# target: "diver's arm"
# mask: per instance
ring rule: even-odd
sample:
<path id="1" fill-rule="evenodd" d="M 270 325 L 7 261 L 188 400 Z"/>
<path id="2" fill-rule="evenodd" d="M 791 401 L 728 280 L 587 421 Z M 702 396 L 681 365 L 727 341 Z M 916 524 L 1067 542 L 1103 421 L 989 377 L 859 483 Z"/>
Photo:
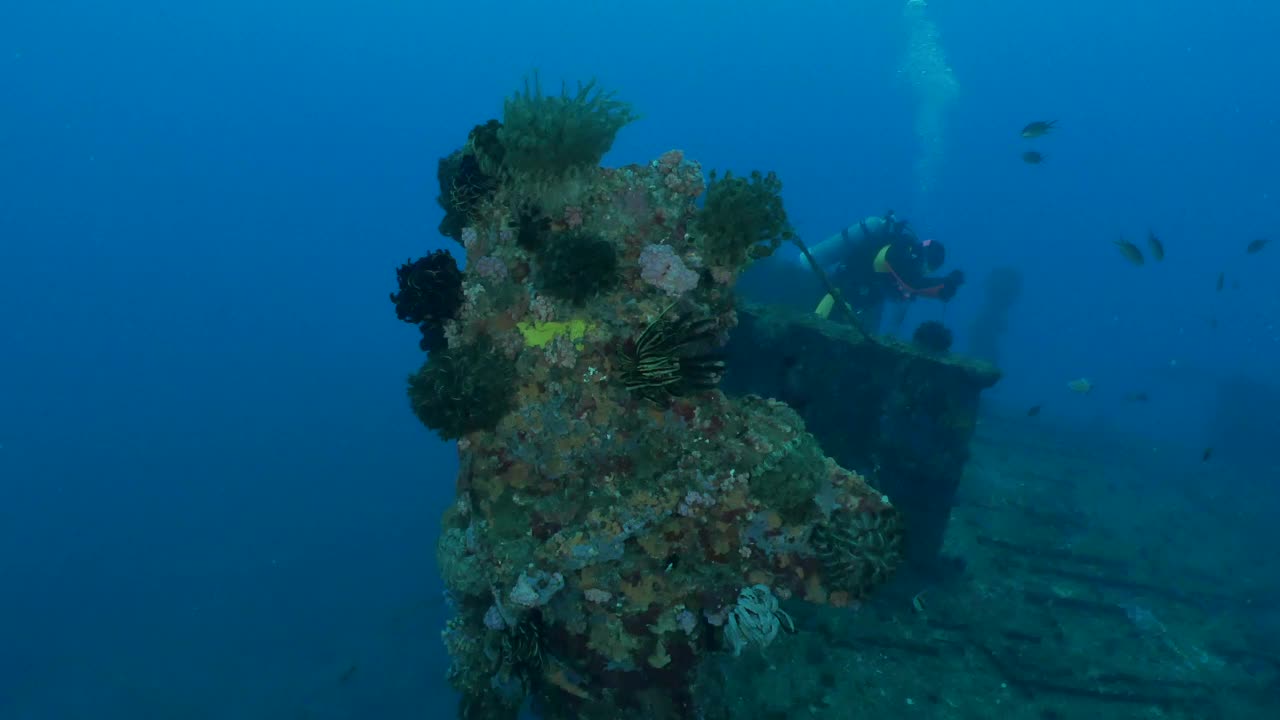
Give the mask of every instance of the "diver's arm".
<path id="1" fill-rule="evenodd" d="M 964 274 L 957 269 L 945 276 L 922 278 L 915 288 L 915 294 L 944 301 L 948 301 L 954 297 L 959 286 L 964 283 Z"/>

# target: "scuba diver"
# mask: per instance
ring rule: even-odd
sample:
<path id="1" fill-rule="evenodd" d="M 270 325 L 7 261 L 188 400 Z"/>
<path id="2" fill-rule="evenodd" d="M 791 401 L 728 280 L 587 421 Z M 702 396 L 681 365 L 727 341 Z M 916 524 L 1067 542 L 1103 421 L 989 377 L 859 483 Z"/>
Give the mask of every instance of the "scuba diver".
<path id="1" fill-rule="evenodd" d="M 945 261 L 945 247 L 936 240 L 920 240 L 907 224 L 890 211 L 882 217 L 868 218 L 809 249 L 813 259 L 829 273 L 831 283 L 838 289 L 842 299 L 852 308 L 864 328 L 870 332 L 878 332 L 884 301 L 899 303 L 905 316 L 906 303 L 920 297 L 934 298 L 944 302 L 949 301 L 964 282 L 964 274 L 957 269 L 942 277 L 930 277 Z M 828 292 L 814 312 L 824 318 L 830 317 L 836 299 Z"/>

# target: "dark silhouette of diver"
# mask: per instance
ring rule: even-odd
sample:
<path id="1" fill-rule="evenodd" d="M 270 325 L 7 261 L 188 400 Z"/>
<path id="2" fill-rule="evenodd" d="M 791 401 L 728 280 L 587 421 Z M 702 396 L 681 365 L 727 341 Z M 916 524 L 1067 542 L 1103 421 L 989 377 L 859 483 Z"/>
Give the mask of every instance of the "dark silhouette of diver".
<path id="1" fill-rule="evenodd" d="M 949 301 L 964 282 L 964 274 L 956 269 L 942 278 L 932 276 L 945 262 L 946 254 L 944 246 L 936 240 L 920 240 L 905 221 L 898 220 L 891 210 L 885 216 L 868 218 L 815 246 L 811 251 L 816 261 L 827 268 L 832 283 L 857 316 L 863 328 L 872 333 L 879 329 L 884 302 L 907 303 L 921 297 Z M 828 293 L 814 311 L 821 317 L 829 317 L 835 305 L 834 298 Z"/>

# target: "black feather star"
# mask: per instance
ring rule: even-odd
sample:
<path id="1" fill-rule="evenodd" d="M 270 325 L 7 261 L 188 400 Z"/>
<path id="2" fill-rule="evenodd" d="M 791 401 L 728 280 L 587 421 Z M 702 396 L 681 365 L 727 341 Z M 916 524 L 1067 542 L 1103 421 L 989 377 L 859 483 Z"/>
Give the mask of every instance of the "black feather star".
<path id="1" fill-rule="evenodd" d="M 667 396 L 679 396 L 712 389 L 718 385 L 726 367 L 722 354 L 699 350 L 715 343 L 713 328 L 716 320 L 709 318 L 666 318 L 670 305 L 643 332 L 627 345 L 622 354 L 621 370 L 624 383 L 628 390 L 655 401 Z"/>

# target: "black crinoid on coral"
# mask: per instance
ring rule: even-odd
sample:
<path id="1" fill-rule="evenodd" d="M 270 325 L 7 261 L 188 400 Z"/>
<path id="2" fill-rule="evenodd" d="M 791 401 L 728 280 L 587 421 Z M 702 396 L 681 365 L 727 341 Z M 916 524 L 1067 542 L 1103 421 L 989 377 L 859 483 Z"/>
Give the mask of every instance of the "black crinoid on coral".
<path id="1" fill-rule="evenodd" d="M 399 291 L 390 295 L 399 319 L 419 326 L 423 335 L 420 345 L 424 351 L 432 351 L 444 347 L 443 325 L 445 321 L 455 318 L 463 302 L 462 275 L 452 255 L 446 250 L 439 250 L 400 266 L 396 272 Z"/>
<path id="2" fill-rule="evenodd" d="M 433 430 L 443 439 L 455 439 L 474 431 L 493 429 L 513 407 L 515 390 L 515 368 L 511 361 L 498 351 L 486 336 L 481 336 L 474 342 L 431 354 L 425 364 L 409 378 L 408 393 L 414 413 L 425 426 Z"/>
<path id="3" fill-rule="evenodd" d="M 579 230 L 551 237 L 538 255 L 536 285 L 544 292 L 550 296 L 567 301 L 577 306 L 598 295 L 612 290 L 618 283 L 619 279 L 617 252 L 611 242 Z"/>
<path id="4" fill-rule="evenodd" d="M 484 124 L 475 126 L 469 134 L 465 149 L 477 159 L 483 173 L 492 178 L 497 178 L 501 177 L 505 154 L 505 149 L 499 137 L 503 125 L 494 118 Z"/>
<path id="5" fill-rule="evenodd" d="M 515 233 L 517 245 L 528 252 L 536 252 L 542 249 L 545 245 L 552 232 L 552 221 L 537 206 L 530 204 L 520 208 L 516 215 L 513 227 Z"/>
<path id="6" fill-rule="evenodd" d="M 628 390 L 653 401 L 661 401 L 670 396 L 682 396 L 713 389 L 718 385 L 725 371 L 724 355 L 712 350 L 716 344 L 715 319 L 690 316 L 682 318 L 667 315 L 673 306 L 668 306 L 640 335 L 624 344 L 620 365 L 622 379 Z"/>
<path id="7" fill-rule="evenodd" d="M 727 172 L 719 180 L 713 171 L 707 187 L 704 204 L 696 219 L 696 230 L 702 235 L 708 263 L 735 268 L 750 259 L 758 259 L 772 254 L 782 243 L 796 237 L 788 221 L 781 196 L 782 183 L 773 172 L 766 174 L 754 170 L 748 178 L 736 177 Z"/>
<path id="8" fill-rule="evenodd" d="M 440 233 L 461 242 L 462 230 L 483 201 L 493 196 L 499 186 L 498 171 L 502 161 L 502 147 L 495 137 L 500 126 L 495 119 L 486 124 L 478 126 L 471 131 L 467 145 L 439 161 L 437 174 L 440 190 L 437 202 L 446 213 L 439 226 Z"/>
<path id="9" fill-rule="evenodd" d="M 942 323 L 935 321 L 924 321 L 915 331 L 912 339 L 914 344 L 923 351 L 933 354 L 942 354 L 949 351 L 953 342 L 952 332 Z"/>

